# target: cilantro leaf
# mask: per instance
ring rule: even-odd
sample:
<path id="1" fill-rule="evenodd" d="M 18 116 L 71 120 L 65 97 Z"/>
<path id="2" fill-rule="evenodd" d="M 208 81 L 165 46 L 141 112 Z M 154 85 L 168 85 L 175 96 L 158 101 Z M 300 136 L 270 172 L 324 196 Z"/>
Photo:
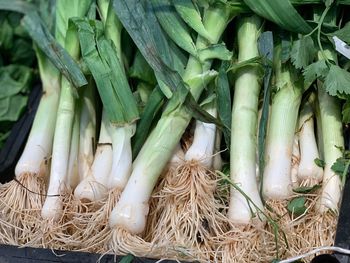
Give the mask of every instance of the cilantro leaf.
<path id="1" fill-rule="evenodd" d="M 310 36 L 304 36 L 299 39 L 295 41 L 294 41 L 291 52 L 291 60 L 294 66 L 298 69 L 304 68 L 308 66 L 313 60 L 315 56 L 316 52 L 316 51 L 313 40 Z"/>
<path id="2" fill-rule="evenodd" d="M 332 65 L 326 78 L 324 84 L 326 90 L 330 95 L 335 96 L 339 94 L 345 94 L 349 95 L 350 93 L 350 73 L 336 65 Z"/>
<path id="3" fill-rule="evenodd" d="M 325 60 L 320 60 L 316 62 L 311 64 L 306 67 L 303 73 L 305 80 L 305 84 L 306 82 L 309 86 L 310 85 L 318 78 L 324 78 L 326 77 L 329 70 L 328 66 L 326 64 Z"/>
<path id="4" fill-rule="evenodd" d="M 348 164 L 350 160 L 346 158 L 342 157 L 340 158 L 338 158 L 335 163 L 331 166 L 332 171 L 333 171 L 343 179 L 343 175 L 348 173 L 350 171 L 344 171 L 348 168 Z"/>
<path id="5" fill-rule="evenodd" d="M 325 161 L 318 158 L 314 159 L 315 164 L 320 167 L 323 168 L 325 167 Z"/>
<path id="6" fill-rule="evenodd" d="M 316 191 L 317 190 L 321 188 L 321 185 L 316 185 L 309 187 L 303 186 L 305 187 L 299 187 L 295 189 L 293 189 L 293 192 L 303 194 L 311 193 Z"/>
<path id="7" fill-rule="evenodd" d="M 306 202 L 306 198 L 304 197 L 297 197 L 293 199 L 288 203 L 287 208 L 289 212 L 298 217 L 299 216 L 303 214 L 304 214 L 307 209 L 305 204 Z"/>

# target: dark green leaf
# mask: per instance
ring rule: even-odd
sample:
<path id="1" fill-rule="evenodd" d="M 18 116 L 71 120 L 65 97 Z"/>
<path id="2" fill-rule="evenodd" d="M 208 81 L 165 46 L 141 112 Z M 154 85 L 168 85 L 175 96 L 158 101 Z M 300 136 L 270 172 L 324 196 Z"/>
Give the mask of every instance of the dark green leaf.
<path id="1" fill-rule="evenodd" d="M 20 95 L 16 95 L 14 96 L 8 97 L 1 99 L 0 100 L 0 121 L 17 121 L 27 104 L 28 98 L 27 96 Z"/>
<path id="2" fill-rule="evenodd" d="M 128 32 L 141 52 L 144 57 L 153 69 L 158 79 L 165 83 L 172 92 L 178 89 L 180 90 L 177 94 L 178 100 L 176 101 L 182 104 L 186 99 L 188 91 L 179 73 L 174 70 L 174 61 L 173 57 L 174 53 L 170 51 L 170 47 L 153 11 L 148 1 L 127 0 L 122 0 L 118 1 L 114 0 L 114 9 L 125 28 Z"/>
<path id="3" fill-rule="evenodd" d="M 346 124 L 350 123 L 350 99 L 347 99 L 343 106 L 342 111 L 342 119 L 345 124 Z"/>
<path id="4" fill-rule="evenodd" d="M 13 34 L 14 34 L 13 30 L 14 30 L 8 22 L 8 21 L 6 18 L 0 25 L 1 26 L 0 35 L 0 47 L 4 49 L 8 49 L 11 47 L 13 40 Z"/>
<path id="5" fill-rule="evenodd" d="M 326 167 L 325 166 L 325 161 L 318 158 L 317 157 L 314 161 L 316 165 L 322 168 Z"/>
<path id="6" fill-rule="evenodd" d="M 138 109 L 132 93 L 125 75 L 124 69 L 119 60 L 116 49 L 111 41 L 106 39 L 101 35 L 103 27 L 101 21 L 90 21 L 86 19 L 74 18 L 70 21 L 69 30 L 77 30 L 78 34 L 83 58 L 94 78 L 103 103 L 109 118 L 111 122 L 118 125 L 122 125 L 126 123 L 131 123 L 138 119 Z"/>
<path id="7" fill-rule="evenodd" d="M 219 73 L 217 80 L 216 91 L 217 96 L 218 114 L 219 119 L 221 120 L 225 127 L 231 127 L 231 107 L 232 103 L 231 100 L 230 87 L 226 71 L 228 66 L 228 63 L 223 62 L 220 68 Z M 224 137 L 226 144 L 227 147 L 230 148 L 230 133 L 228 129 L 224 129 L 223 132 Z"/>
<path id="8" fill-rule="evenodd" d="M 114 91 L 116 95 L 121 106 L 122 112 L 124 117 L 124 121 L 130 123 L 136 121 L 139 117 L 139 115 L 136 102 L 133 97 L 128 81 L 125 74 L 124 68 L 120 61 L 118 57 L 117 52 L 112 42 L 102 38 L 98 40 L 97 45 L 100 57 L 108 66 L 111 71 L 111 80 Z M 109 107 L 113 107 L 115 105 L 109 105 Z"/>
<path id="9" fill-rule="evenodd" d="M 198 104 L 190 93 L 176 68 L 176 64 L 174 61 L 175 52 L 171 52 L 171 49 L 164 34 L 148 1 L 132 0 L 114 0 L 114 9 L 122 23 L 141 52 L 144 57 L 153 69 L 158 78 L 166 84 L 174 94 L 172 95 L 173 107 L 168 107 L 168 112 L 170 108 L 175 108 L 185 102 L 188 109 L 189 109 L 193 112 L 199 111 L 197 113 L 198 117 L 206 115 L 208 119 L 216 121 L 211 115 L 200 109 Z"/>
<path id="10" fill-rule="evenodd" d="M 20 92 L 27 92 L 31 83 L 32 76 L 32 72 L 30 68 L 23 66 L 10 65 L 6 67 L 0 68 L 0 99 L 1 99 L 15 95 Z"/>
<path id="11" fill-rule="evenodd" d="M 23 39 L 16 39 L 13 43 L 12 47 L 11 48 L 11 60 L 13 63 L 30 66 L 32 65 L 35 59 L 35 55 L 32 45 L 33 47 L 32 43 Z"/>
<path id="12" fill-rule="evenodd" d="M 129 77 L 138 79 L 151 85 L 156 85 L 156 79 L 154 73 L 152 69 L 142 55 L 138 49 L 135 55 L 133 63 L 129 70 Z"/>
<path id="13" fill-rule="evenodd" d="M 152 0 L 152 2 L 156 16 L 163 29 L 172 40 L 180 47 L 188 52 L 194 56 L 197 56 L 197 52 L 196 47 L 191 37 L 189 28 L 187 26 L 181 18 L 176 11 L 174 7 L 169 0 Z"/>
<path id="14" fill-rule="evenodd" d="M 326 60 L 320 60 L 314 63 L 313 63 L 306 67 L 303 73 L 305 79 L 305 83 L 308 85 L 310 85 L 318 78 L 320 78 L 322 80 L 326 77 L 328 72 L 329 72 L 329 69 L 325 61 Z"/>
<path id="15" fill-rule="evenodd" d="M 282 63 L 285 63 L 290 59 L 292 47 L 292 42 L 289 38 L 288 39 L 289 35 L 285 36 L 281 39 L 281 59 Z"/>
<path id="16" fill-rule="evenodd" d="M 306 199 L 305 197 L 297 197 L 293 199 L 288 203 L 288 204 L 287 208 L 289 212 L 293 214 L 293 215 L 297 217 L 305 213 L 307 209 L 306 205 L 305 207 Z"/>
<path id="17" fill-rule="evenodd" d="M 313 185 L 315 186 L 308 187 L 304 186 L 306 187 L 299 187 L 295 189 L 293 189 L 293 192 L 301 194 L 305 194 L 312 193 L 321 188 L 321 185 Z"/>
<path id="18" fill-rule="evenodd" d="M 324 88 L 325 86 L 326 90 L 330 95 L 335 96 L 339 94 L 344 94 L 349 95 L 350 93 L 350 73 L 336 65 L 331 65 L 329 72 L 326 78 L 324 84 Z"/>
<path id="19" fill-rule="evenodd" d="M 331 169 L 338 175 L 342 178 L 343 176 L 343 174 L 347 174 L 349 172 L 349 168 L 346 172 L 346 168 L 348 167 L 349 160 L 345 158 L 341 157 L 342 158 L 338 158 L 335 163 L 331 166 Z"/>
<path id="20" fill-rule="evenodd" d="M 340 39 L 349 44 L 350 44 L 350 22 L 348 22 L 340 29 L 336 31 L 329 35 L 333 36 L 337 36 Z"/>
<path id="21" fill-rule="evenodd" d="M 295 41 L 294 41 L 291 52 L 291 60 L 294 66 L 299 69 L 304 68 L 310 64 L 313 60 L 316 54 L 316 51 L 313 40 L 310 36 L 304 36 L 299 39 Z"/>
<path id="22" fill-rule="evenodd" d="M 133 159 L 135 159 L 138 153 L 142 147 L 148 136 L 150 131 L 151 126 L 156 115 L 162 107 L 165 98 L 162 92 L 159 87 L 156 87 L 151 94 L 141 115 L 137 127 L 136 132 L 132 139 L 132 143 Z"/>
<path id="23" fill-rule="evenodd" d="M 71 57 L 56 41 L 51 34 L 50 31 L 40 17 L 34 6 L 28 3 L 23 1 L 13 0 L 2 0 L 0 3 L 0 10 L 9 10 L 25 14 L 22 21 L 23 26 L 31 37 L 36 43 L 41 50 L 45 53 L 50 60 L 60 71 L 75 87 L 79 87 L 83 86 L 87 84 L 86 80 L 78 65 Z"/>
<path id="24" fill-rule="evenodd" d="M 133 261 L 134 257 L 133 255 L 129 254 L 125 256 L 118 262 L 121 263 L 131 263 Z"/>

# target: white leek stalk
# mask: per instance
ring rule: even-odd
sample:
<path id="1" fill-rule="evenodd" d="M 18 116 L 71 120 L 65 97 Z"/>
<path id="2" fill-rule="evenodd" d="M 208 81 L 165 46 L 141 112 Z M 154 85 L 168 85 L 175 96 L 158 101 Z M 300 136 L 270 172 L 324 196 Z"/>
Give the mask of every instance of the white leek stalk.
<path id="1" fill-rule="evenodd" d="M 68 165 L 70 147 L 74 117 L 75 104 L 73 92 L 73 88 L 66 78 L 62 78 L 61 93 L 57 115 L 57 119 L 55 129 L 55 133 L 53 145 L 53 150 L 49 186 L 47 192 L 47 196 L 41 212 L 43 218 L 55 221 L 58 221 L 62 214 L 63 205 L 60 195 L 65 192 L 67 185 L 66 185 Z"/>
<path id="2" fill-rule="evenodd" d="M 243 69 L 238 72 L 235 84 L 235 89 L 232 113 L 231 142 L 230 163 L 230 175 L 232 182 L 238 186 L 253 202 L 257 206 L 263 210 L 263 205 L 259 194 L 256 176 L 256 135 L 258 120 L 258 104 L 260 88 L 259 72 L 255 69 Z M 238 31 L 238 44 L 239 48 L 238 59 L 241 62 L 258 56 L 258 40 L 262 23 L 261 19 L 257 16 L 245 17 L 241 19 Z M 229 208 L 227 216 L 236 224 L 248 224 L 252 219 L 257 210 L 253 204 L 249 204 L 246 198 L 235 188 L 231 187 L 231 194 Z"/>
<path id="3" fill-rule="evenodd" d="M 133 164 L 133 168 L 131 176 L 116 206 L 113 210 L 110 217 L 109 224 L 113 228 L 118 226 L 125 229 L 130 233 L 137 234 L 144 231 L 146 223 L 146 217 L 149 211 L 149 202 L 153 189 L 157 182 L 158 178 L 171 157 L 175 148 L 191 119 L 191 115 L 187 112 L 185 108 L 178 106 L 170 112 L 163 114 L 157 125 L 153 130 L 146 141 Z M 224 6 L 217 8 L 210 7 L 205 11 L 204 20 L 204 24 L 215 40 L 218 41 L 227 24 L 231 18 L 231 11 Z M 190 57 L 186 69 L 184 76 L 185 81 L 191 80 L 198 75 L 209 70 L 211 66 L 211 61 L 200 62 L 195 57 Z M 197 101 L 204 87 L 203 83 L 197 82 L 190 86 L 191 93 Z M 199 37 L 197 43 L 197 48 L 203 48 L 209 45 L 207 41 Z"/>
<path id="4" fill-rule="evenodd" d="M 20 158 L 16 166 L 15 171 L 16 178 L 19 179 L 23 174 L 46 175 L 48 167 L 46 166 L 46 162 L 50 157 L 52 149 L 52 144 L 57 113 L 60 89 L 60 76 L 58 72 L 50 62 L 41 54 L 37 51 L 39 70 L 43 88 L 43 92 L 35 117 L 26 145 Z"/>
<path id="5" fill-rule="evenodd" d="M 303 185 L 312 186 L 322 181 L 323 173 L 323 169 L 315 164 L 315 159 L 319 159 L 319 154 L 316 142 L 316 139 L 314 129 L 314 117 L 313 113 L 312 108 L 309 102 L 305 102 L 300 113 L 299 122 L 299 135 L 300 155 L 301 157 L 298 170 L 298 177 L 301 182 L 304 181 Z"/>
<path id="6" fill-rule="evenodd" d="M 121 127 L 110 127 L 110 134 L 112 139 L 113 153 L 113 159 L 111 172 L 108 181 L 108 185 L 109 189 L 114 189 L 116 188 L 122 191 L 124 188 L 128 180 L 131 173 L 132 163 L 132 158 L 131 139 L 135 132 L 136 128 L 136 124 L 132 124 L 128 125 L 125 125 Z"/>
<path id="7" fill-rule="evenodd" d="M 185 161 L 195 161 L 199 162 L 202 167 L 211 168 L 213 160 L 213 156 L 215 143 L 216 125 L 212 123 L 205 123 L 197 120 L 192 144 L 191 145 L 185 154 Z M 217 114 L 216 103 L 214 101 L 209 103 L 205 110 L 215 118 Z"/>
<path id="8" fill-rule="evenodd" d="M 74 194 L 77 199 L 83 200 L 96 201 L 101 200 L 105 197 L 107 193 L 108 187 L 107 181 L 111 171 L 113 154 L 112 151 L 112 141 L 110 136 L 108 132 L 109 120 L 105 111 L 103 109 L 102 118 L 99 139 L 98 143 L 92 166 L 90 172 L 79 184 L 75 189 Z"/>

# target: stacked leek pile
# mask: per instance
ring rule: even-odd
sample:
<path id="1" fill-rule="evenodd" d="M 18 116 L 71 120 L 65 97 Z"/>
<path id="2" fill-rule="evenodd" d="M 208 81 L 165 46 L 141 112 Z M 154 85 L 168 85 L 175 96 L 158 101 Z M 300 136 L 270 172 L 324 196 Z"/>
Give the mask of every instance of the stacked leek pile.
<path id="1" fill-rule="evenodd" d="M 114 0 L 4 1 L 0 8 L 23 14 L 22 24 L 34 42 L 43 91 L 38 110 L 25 148 L 16 168 L 14 180 L 0 187 L 0 242 L 9 244 L 104 253 L 108 252 L 160 258 L 228 262 L 266 262 L 299 254 L 314 247 L 332 244 L 342 190 L 350 164 L 349 155 L 344 148 L 343 125 L 350 121 L 349 107 L 350 83 L 346 50 L 337 45 L 341 41 L 350 42 L 346 13 L 348 1 L 280 1 L 233 0 L 227 1 L 154 0 L 150 1 Z"/>

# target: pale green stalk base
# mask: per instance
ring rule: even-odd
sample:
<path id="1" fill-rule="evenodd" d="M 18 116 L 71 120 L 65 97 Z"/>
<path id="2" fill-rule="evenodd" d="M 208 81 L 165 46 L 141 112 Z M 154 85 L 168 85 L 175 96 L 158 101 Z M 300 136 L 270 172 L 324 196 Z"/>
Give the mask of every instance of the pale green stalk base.
<path id="1" fill-rule="evenodd" d="M 284 82 L 284 86 L 276 93 L 272 104 L 270 121 L 268 129 L 266 144 L 265 163 L 263 187 L 263 193 L 266 199 L 282 200 L 292 195 L 291 169 L 292 161 L 292 152 L 295 132 L 297 123 L 299 107 L 301 102 L 301 88 L 297 86 L 297 83 L 293 83 L 288 68 L 281 72 L 280 81 Z"/>
<path id="2" fill-rule="evenodd" d="M 87 175 L 91 169 L 94 157 L 94 150 L 96 139 L 96 120 L 95 99 L 96 93 L 95 95 L 93 84 L 89 83 L 89 86 L 85 88 L 82 98 L 80 102 L 81 106 L 79 133 L 80 138 L 79 139 L 79 155 L 78 159 L 79 169 L 79 175 L 80 181 L 84 179 Z"/>
<path id="3" fill-rule="evenodd" d="M 63 203 L 60 196 L 56 196 L 62 194 L 66 186 L 68 163 L 70 147 L 74 117 L 75 101 L 71 85 L 66 78 L 62 78 L 61 93 L 57 115 L 57 119 L 55 129 L 50 177 L 49 185 L 45 202 L 42 209 L 42 218 L 57 221 L 61 216 Z"/>
<path id="4" fill-rule="evenodd" d="M 343 186 L 339 175 L 335 174 L 331 169 L 331 166 L 335 163 L 337 159 L 343 156 L 341 148 L 344 148 L 344 140 L 342 131 L 341 112 L 340 104 L 337 98 L 330 96 L 324 90 L 320 81 L 318 84 L 318 96 L 322 126 L 324 153 L 324 157 L 325 165 L 322 186 L 322 194 L 318 204 L 318 209 L 320 213 L 330 210 L 336 212 L 338 211 Z"/>
<path id="5" fill-rule="evenodd" d="M 67 187 L 71 187 L 69 188 L 74 189 L 79 184 L 80 180 L 79 173 L 79 164 L 78 155 L 80 144 L 79 136 L 80 126 L 80 111 L 76 110 L 74 114 L 74 119 L 72 135 L 70 146 L 68 165 L 67 172 Z"/>
<path id="6" fill-rule="evenodd" d="M 112 166 L 112 160 L 113 156 L 112 147 L 112 141 L 111 137 L 108 132 L 109 120 L 105 110 L 104 110 L 102 114 L 102 119 L 100 131 L 99 141 L 91 168 L 90 172 L 88 174 L 79 184 L 76 188 L 74 192 L 75 198 L 82 200 L 97 201 L 101 200 L 107 196 L 109 187 L 107 182 L 109 177 Z"/>
<path id="7" fill-rule="evenodd" d="M 300 154 L 301 156 L 298 171 L 298 177 L 300 181 L 304 181 L 303 186 L 312 186 L 319 183 L 322 179 L 323 175 L 323 170 L 321 167 L 317 166 L 314 160 L 319 159 L 319 155 L 314 131 L 314 125 L 313 114 L 311 106 L 307 102 L 303 107 L 300 114 L 299 121 L 299 136 Z"/>
<path id="8" fill-rule="evenodd" d="M 200 121 L 196 121 L 196 125 L 193 138 L 192 145 L 190 146 L 185 154 L 185 161 L 195 161 L 200 165 L 204 167 L 209 169 L 212 167 L 214 150 L 215 143 L 216 125 L 212 123 L 205 123 Z M 211 102 L 206 109 L 207 112 L 215 118 L 217 114 L 216 104 L 213 102 Z"/>
<path id="9" fill-rule="evenodd" d="M 59 99 L 60 85 L 59 76 L 52 76 L 49 83 L 43 82 L 44 88 L 44 93 L 40 101 L 35 117 L 25 148 L 15 168 L 15 174 L 18 179 L 23 173 L 42 174 L 41 171 L 43 167 L 49 160 L 51 154 L 53 138 Z"/>
<path id="10" fill-rule="evenodd" d="M 230 176 L 233 183 L 237 184 L 244 193 L 251 198 L 255 205 L 262 210 L 263 206 L 259 193 L 256 177 L 256 153 L 257 143 L 256 135 L 258 120 L 258 104 L 260 88 L 259 76 L 256 69 L 243 69 L 238 73 L 235 85 L 234 99 L 232 113 L 231 140 L 230 165 Z M 257 43 L 260 33 L 261 21 L 259 17 L 255 16 L 247 17 L 241 19 L 238 31 L 239 51 L 239 61 L 243 61 L 250 59 L 259 55 Z M 249 224 L 257 211 L 253 204 L 249 204 L 244 196 L 235 188 L 231 187 L 231 194 L 229 208 L 227 216 L 235 223 L 240 224 Z"/>

